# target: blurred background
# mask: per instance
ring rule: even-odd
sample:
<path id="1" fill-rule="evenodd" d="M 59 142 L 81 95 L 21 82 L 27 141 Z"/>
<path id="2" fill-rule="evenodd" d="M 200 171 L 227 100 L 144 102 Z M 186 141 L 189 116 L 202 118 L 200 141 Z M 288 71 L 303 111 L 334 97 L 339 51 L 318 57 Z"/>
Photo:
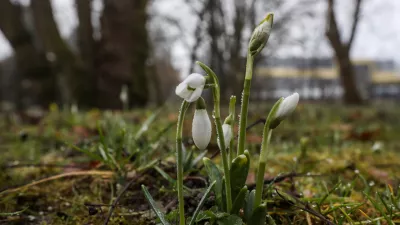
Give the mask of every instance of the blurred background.
<path id="1" fill-rule="evenodd" d="M 134 108 L 162 104 L 173 96 L 176 84 L 191 72 L 201 72 L 194 63 L 197 59 L 209 65 L 220 76 L 222 100 L 233 94 L 240 96 L 244 74 L 247 43 L 252 31 L 268 12 L 275 12 L 274 27 L 267 47 L 256 60 L 251 99 L 261 101 L 271 100 L 298 91 L 303 101 L 323 101 L 359 104 L 374 101 L 395 101 L 400 99 L 400 77 L 399 73 L 400 53 L 400 1 L 394 0 L 174 0 L 0 0 L 0 110 L 5 111 L 36 109 L 46 109 L 52 103 L 68 107 L 74 104 L 80 108 L 122 109 L 123 105 L 120 99 L 122 90 L 126 89 L 129 99 L 129 106 Z"/>

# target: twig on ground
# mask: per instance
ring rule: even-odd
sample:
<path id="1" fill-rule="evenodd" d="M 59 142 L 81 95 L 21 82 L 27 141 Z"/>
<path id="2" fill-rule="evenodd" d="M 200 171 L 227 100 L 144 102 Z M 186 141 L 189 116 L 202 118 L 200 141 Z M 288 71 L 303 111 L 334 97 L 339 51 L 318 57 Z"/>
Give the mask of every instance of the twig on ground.
<path id="1" fill-rule="evenodd" d="M 133 183 L 138 179 L 144 174 L 138 174 L 138 175 L 130 180 L 124 187 L 118 195 L 110 207 L 108 214 L 105 220 L 104 225 L 106 225 L 108 224 L 113 212 L 119 201 L 123 195 Z"/>
<path id="2" fill-rule="evenodd" d="M 295 205 L 293 202 L 286 200 L 286 198 L 280 194 L 280 192 L 276 189 L 275 188 L 276 193 L 286 202 L 295 207 L 311 214 L 315 216 L 324 222 L 329 225 L 335 225 L 335 224 L 325 217 L 325 216 L 318 212 L 312 209 L 308 204 L 301 201 L 295 196 L 290 194 L 291 193 L 285 193 L 288 194 L 298 203 L 302 205 L 303 206 Z"/>
<path id="3" fill-rule="evenodd" d="M 67 165 L 49 164 L 38 164 L 24 163 L 20 163 L 18 164 L 8 164 L 0 166 L 1 169 L 10 169 L 26 167 L 36 167 L 55 168 L 71 168 L 84 169 L 88 169 L 91 167 L 87 165 Z"/>
<path id="4" fill-rule="evenodd" d="M 77 176 L 85 176 L 89 175 L 94 176 L 102 176 L 111 177 L 114 173 L 110 171 L 105 171 L 91 170 L 89 171 L 78 171 L 60 174 L 42 179 L 37 181 L 32 182 L 28 184 L 24 185 L 20 187 L 10 189 L 6 189 L 0 192 L 0 195 L 10 193 L 16 192 L 21 190 L 47 182 L 66 177 Z"/>
<path id="5" fill-rule="evenodd" d="M 285 174 L 284 174 L 273 177 L 274 178 L 266 179 L 264 180 L 264 184 L 268 184 L 277 183 L 281 182 L 288 178 L 303 177 L 316 177 L 323 176 L 325 175 L 313 174 L 308 174 L 302 173 L 293 172 Z M 249 184 L 248 187 L 250 189 L 254 189 L 256 185 L 254 182 L 253 184 Z"/>

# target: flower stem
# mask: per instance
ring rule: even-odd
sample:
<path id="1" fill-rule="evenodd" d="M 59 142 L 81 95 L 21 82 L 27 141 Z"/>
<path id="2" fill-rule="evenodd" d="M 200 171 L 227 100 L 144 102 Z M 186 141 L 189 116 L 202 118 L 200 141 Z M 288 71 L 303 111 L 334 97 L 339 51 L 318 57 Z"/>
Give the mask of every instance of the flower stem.
<path id="1" fill-rule="evenodd" d="M 239 138 L 238 142 L 237 155 L 243 154 L 245 145 L 246 134 L 247 118 L 250 93 L 253 70 L 254 57 L 249 52 L 247 56 L 246 69 L 246 73 L 244 83 L 244 87 L 242 95 L 242 102 L 240 115 L 239 130 Z"/>
<path id="2" fill-rule="evenodd" d="M 216 126 L 218 140 L 221 153 L 223 167 L 224 171 L 225 179 L 226 203 L 227 207 L 227 212 L 230 212 L 232 205 L 231 184 L 230 179 L 229 163 L 228 160 L 227 149 L 225 145 L 224 135 L 223 132 L 221 119 L 220 112 L 220 88 L 218 78 L 214 72 L 207 66 L 201 62 L 197 62 L 206 72 L 213 80 L 214 85 L 212 89 L 214 104 L 214 118 Z"/>
<path id="3" fill-rule="evenodd" d="M 179 213 L 180 220 L 179 224 L 181 225 L 185 225 L 185 213 L 184 206 L 183 185 L 183 160 L 182 135 L 182 131 L 184 119 L 185 114 L 190 104 L 189 102 L 185 101 L 183 101 L 180 109 L 179 114 L 177 125 L 176 141 L 177 157 L 177 162 L 176 160 L 177 168 L 177 185 L 178 191 Z"/>
<path id="4" fill-rule="evenodd" d="M 261 151 L 260 155 L 256 181 L 256 188 L 254 204 L 254 208 L 258 207 L 261 203 L 263 190 L 264 182 L 264 178 L 268 148 L 269 144 L 272 133 L 272 129 L 269 128 L 269 124 L 264 127 L 264 133 L 262 143 Z"/>
<path id="5" fill-rule="evenodd" d="M 230 101 L 229 108 L 229 112 L 232 117 L 232 125 L 231 123 L 232 134 L 234 137 L 235 116 L 236 118 L 235 112 L 236 100 L 236 96 L 231 96 Z M 229 168 L 231 168 L 231 164 L 233 160 L 235 155 L 234 154 L 234 149 L 233 151 L 234 145 L 234 138 L 232 138 L 230 142 L 229 151 Z"/>

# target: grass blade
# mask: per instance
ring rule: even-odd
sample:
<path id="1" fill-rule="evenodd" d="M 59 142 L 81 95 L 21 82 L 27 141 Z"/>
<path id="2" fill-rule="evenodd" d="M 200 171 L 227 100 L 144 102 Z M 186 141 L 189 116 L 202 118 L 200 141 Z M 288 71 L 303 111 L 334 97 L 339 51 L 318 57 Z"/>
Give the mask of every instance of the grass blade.
<path id="1" fill-rule="evenodd" d="M 205 201 L 213 188 L 216 183 L 216 181 L 212 182 L 210 186 L 207 189 L 200 201 L 193 215 L 193 218 L 192 216 L 190 223 L 189 221 L 189 225 L 193 225 L 195 223 L 196 219 L 196 218 L 205 202 Z"/>
<path id="2" fill-rule="evenodd" d="M 156 204 L 154 200 L 146 187 L 146 186 L 143 185 L 141 186 L 146 198 L 148 201 L 153 210 L 157 216 L 160 220 L 163 225 L 170 225 L 165 218 L 165 215 L 160 211 L 156 205 Z"/>

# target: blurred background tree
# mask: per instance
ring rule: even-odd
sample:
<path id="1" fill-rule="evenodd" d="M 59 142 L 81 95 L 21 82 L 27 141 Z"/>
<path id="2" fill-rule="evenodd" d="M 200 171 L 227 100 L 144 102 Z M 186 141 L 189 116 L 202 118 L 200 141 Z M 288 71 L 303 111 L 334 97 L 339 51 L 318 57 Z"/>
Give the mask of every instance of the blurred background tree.
<path id="1" fill-rule="evenodd" d="M 120 92 L 123 86 L 128 86 L 130 107 L 141 107 L 151 104 L 163 104 L 174 91 L 174 87 L 182 76 L 198 70 L 194 63 L 198 59 L 211 66 L 220 78 L 222 99 L 226 100 L 233 94 L 240 97 L 243 83 L 247 43 L 252 30 L 268 11 L 275 11 L 274 26 L 268 47 L 255 61 L 255 78 L 251 95 L 253 99 L 262 100 L 276 98 L 297 90 L 304 99 L 316 100 L 327 99 L 338 101 L 341 97 L 344 103 L 358 104 L 366 101 L 370 96 L 400 93 L 398 78 L 392 75 L 395 67 L 392 62 L 372 59 L 367 62 L 356 62 L 352 53 L 360 42 L 360 32 L 365 24 L 372 25 L 376 22 L 368 17 L 362 17 L 368 6 L 382 6 L 387 11 L 390 7 L 389 3 L 375 3 L 371 0 L 354 0 L 350 1 L 330 0 L 323 1 L 309 0 L 148 0 L 0 0 L 0 31 L 13 50 L 11 56 L 0 61 L 1 102 L 12 102 L 19 110 L 36 105 L 46 109 L 50 103 L 68 106 L 75 103 L 84 108 L 98 108 L 121 109 Z M 68 1 L 72 6 L 71 20 L 76 21 L 68 35 L 62 33 L 66 21 L 60 21 L 56 5 Z M 342 11 L 342 7 L 348 7 L 346 17 Z M 177 57 L 176 52 L 185 52 Z"/>

